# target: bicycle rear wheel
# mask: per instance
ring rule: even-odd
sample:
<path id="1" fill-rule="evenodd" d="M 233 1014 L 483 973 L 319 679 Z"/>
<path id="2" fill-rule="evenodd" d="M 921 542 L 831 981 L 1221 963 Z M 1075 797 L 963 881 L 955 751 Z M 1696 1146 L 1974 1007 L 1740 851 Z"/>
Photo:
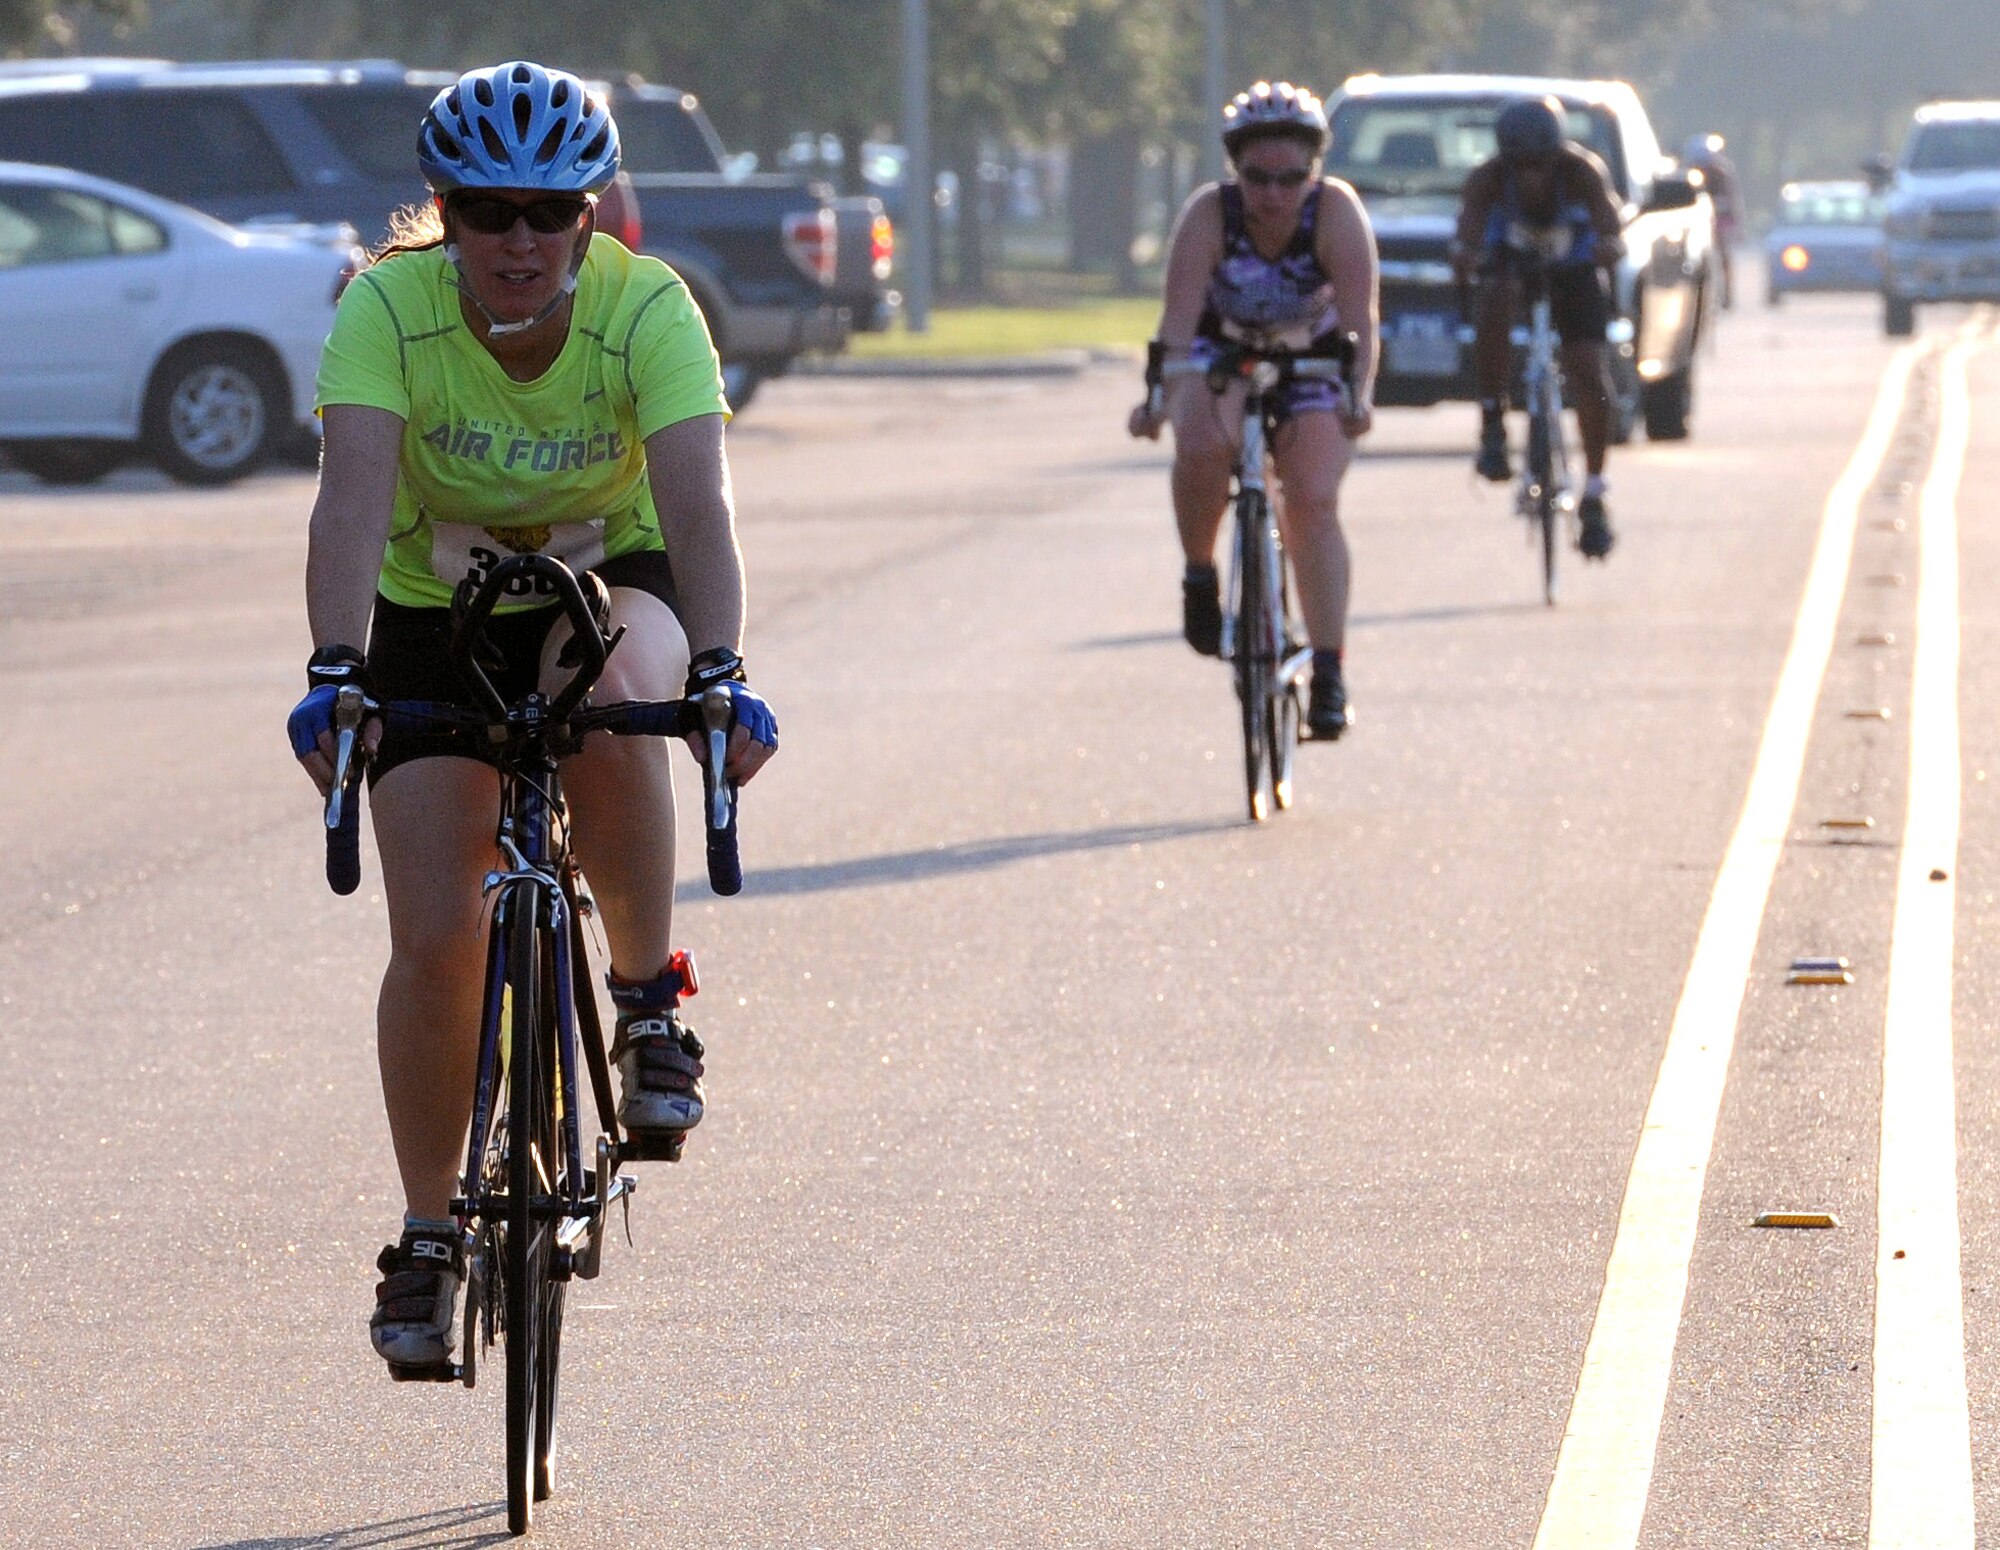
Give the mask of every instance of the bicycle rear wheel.
<path id="1" fill-rule="evenodd" d="M 1534 517 L 1539 530 L 1545 603 L 1552 605 L 1557 601 L 1557 568 L 1560 520 L 1559 493 L 1554 469 L 1555 461 L 1554 437 L 1560 433 L 1546 405 L 1539 405 L 1530 413 L 1528 451 L 1529 469 L 1536 493 Z"/>
<path id="2" fill-rule="evenodd" d="M 1247 490 L 1239 495 L 1236 512 L 1239 593 L 1233 651 L 1243 739 L 1248 814 L 1252 822 L 1262 822 L 1268 815 L 1266 778 L 1271 752 L 1269 733 L 1272 676 L 1275 668 L 1271 655 L 1268 586 L 1264 573 L 1266 548 L 1264 538 L 1269 520 L 1268 508 L 1260 492 Z"/>
<path id="3" fill-rule="evenodd" d="M 513 894 L 508 929 L 507 985 L 510 992 L 507 1201 L 503 1275 L 507 1389 L 506 1418 L 508 1509 L 510 1531 L 520 1534 L 531 1528 L 533 1502 L 547 1498 L 551 1484 L 556 1364 L 564 1288 L 553 1276 L 555 1220 L 548 1208 L 557 1187 L 553 1017 L 550 981 L 552 955 L 537 923 L 535 895 L 525 890 Z"/>

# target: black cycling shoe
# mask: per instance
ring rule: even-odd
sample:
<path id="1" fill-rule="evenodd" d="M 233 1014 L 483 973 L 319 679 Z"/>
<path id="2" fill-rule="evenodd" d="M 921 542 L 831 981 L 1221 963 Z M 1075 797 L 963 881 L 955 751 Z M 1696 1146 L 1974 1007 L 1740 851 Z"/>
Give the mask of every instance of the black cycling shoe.
<path id="1" fill-rule="evenodd" d="M 1475 461 L 1475 471 L 1478 476 L 1491 482 L 1504 483 L 1512 477 L 1504 420 L 1496 416 L 1482 421 L 1479 447 Z"/>
<path id="2" fill-rule="evenodd" d="M 1220 654 L 1222 620 L 1219 595 L 1219 575 L 1212 566 L 1204 572 L 1190 566 L 1183 579 L 1183 631 L 1186 642 L 1198 654 L 1214 657 Z"/>
<path id="3" fill-rule="evenodd" d="M 1579 515 L 1582 523 L 1577 548 L 1587 558 L 1602 560 L 1610 553 L 1615 541 L 1615 537 L 1609 524 L 1607 510 L 1602 496 L 1585 494 L 1579 504 Z"/>
<path id="4" fill-rule="evenodd" d="M 449 1368 L 453 1351 L 457 1296 L 465 1274 L 463 1240 L 454 1226 L 406 1226 L 399 1244 L 383 1247 L 376 1264 L 383 1277 L 376 1287 L 376 1307 L 369 1323 L 372 1343 L 397 1377 L 429 1377 Z"/>
<path id="5" fill-rule="evenodd" d="M 1306 718 L 1306 734 L 1310 740 L 1337 740 L 1355 719 L 1349 706 L 1340 668 L 1335 664 L 1314 667 Z"/>

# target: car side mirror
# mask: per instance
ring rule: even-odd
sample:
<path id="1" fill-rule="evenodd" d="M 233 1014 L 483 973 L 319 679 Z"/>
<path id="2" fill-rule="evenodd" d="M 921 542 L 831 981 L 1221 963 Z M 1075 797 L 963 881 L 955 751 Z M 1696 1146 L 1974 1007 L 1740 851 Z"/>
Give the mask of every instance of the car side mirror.
<path id="1" fill-rule="evenodd" d="M 1667 212 L 1693 208 L 1703 192 L 1703 181 L 1698 170 L 1690 169 L 1681 173 L 1657 176 L 1643 208 L 1645 213 Z"/>

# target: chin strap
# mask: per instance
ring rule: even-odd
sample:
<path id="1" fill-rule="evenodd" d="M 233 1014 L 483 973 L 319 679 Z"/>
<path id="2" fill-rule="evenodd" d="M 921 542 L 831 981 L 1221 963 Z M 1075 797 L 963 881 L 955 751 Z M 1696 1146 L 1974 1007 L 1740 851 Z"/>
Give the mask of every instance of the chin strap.
<path id="1" fill-rule="evenodd" d="M 522 333 L 539 325 L 554 315 L 576 290 L 580 272 L 594 228 L 595 204 L 587 208 L 583 221 L 583 231 L 568 272 L 554 297 L 530 318 L 516 322 L 505 322 L 497 318 L 475 294 L 465 276 L 458 246 L 455 241 L 447 240 L 443 252 L 455 269 L 454 286 L 488 322 L 490 338 L 500 338 Z"/>

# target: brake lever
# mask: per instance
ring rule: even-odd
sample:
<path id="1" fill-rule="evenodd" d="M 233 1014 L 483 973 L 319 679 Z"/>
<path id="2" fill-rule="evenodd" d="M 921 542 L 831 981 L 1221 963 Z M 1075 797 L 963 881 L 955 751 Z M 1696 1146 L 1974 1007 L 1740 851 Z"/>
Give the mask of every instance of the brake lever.
<path id="1" fill-rule="evenodd" d="M 332 786 L 325 814 L 325 827 L 330 831 L 340 828 L 358 735 L 366 717 L 367 703 L 365 692 L 358 686 L 349 684 L 337 689 L 334 713 L 334 723 L 337 739 Z"/>

